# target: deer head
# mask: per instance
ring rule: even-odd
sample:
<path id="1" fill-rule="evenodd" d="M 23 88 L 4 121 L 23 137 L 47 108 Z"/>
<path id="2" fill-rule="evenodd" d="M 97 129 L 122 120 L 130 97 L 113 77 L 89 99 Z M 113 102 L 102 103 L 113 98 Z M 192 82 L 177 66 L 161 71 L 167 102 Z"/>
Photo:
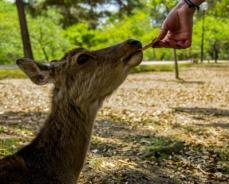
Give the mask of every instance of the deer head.
<path id="1" fill-rule="evenodd" d="M 17 64 L 28 76 L 35 84 L 42 85 L 49 83 L 54 83 L 54 100 L 66 98 L 71 100 L 78 105 L 87 105 L 98 100 L 103 101 L 104 98 L 112 93 L 125 79 L 130 69 L 141 63 L 143 56 L 142 49 L 142 45 L 139 41 L 131 39 L 111 47 L 95 51 L 90 51 L 83 48 L 76 48 L 67 53 L 62 59 L 46 64 L 41 64 L 26 58 L 18 59 Z"/>

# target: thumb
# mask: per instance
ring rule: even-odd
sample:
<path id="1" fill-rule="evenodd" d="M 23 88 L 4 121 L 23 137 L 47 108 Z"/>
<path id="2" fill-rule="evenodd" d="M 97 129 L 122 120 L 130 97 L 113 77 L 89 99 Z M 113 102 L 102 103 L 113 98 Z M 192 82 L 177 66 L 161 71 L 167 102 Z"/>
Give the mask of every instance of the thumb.
<path id="1" fill-rule="evenodd" d="M 160 33 L 156 40 L 155 39 L 156 42 L 164 39 L 168 32 L 168 29 L 163 29 L 165 28 L 161 29 Z"/>
<path id="2" fill-rule="evenodd" d="M 153 39 L 153 43 L 152 47 L 159 48 L 157 47 L 161 47 L 161 43 L 163 42 L 160 42 L 164 39 L 168 32 L 168 29 L 161 29 L 159 36 L 154 40 Z"/>

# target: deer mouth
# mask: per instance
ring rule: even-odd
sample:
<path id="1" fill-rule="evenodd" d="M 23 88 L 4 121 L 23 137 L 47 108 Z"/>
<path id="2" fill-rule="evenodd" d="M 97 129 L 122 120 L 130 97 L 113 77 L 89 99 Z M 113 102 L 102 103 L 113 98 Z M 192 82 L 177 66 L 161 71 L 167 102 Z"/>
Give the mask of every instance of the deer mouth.
<path id="1" fill-rule="evenodd" d="M 142 50 L 138 50 L 134 52 L 129 55 L 124 59 L 124 63 L 128 65 L 133 67 L 139 65 L 142 61 L 143 57 L 143 53 Z"/>

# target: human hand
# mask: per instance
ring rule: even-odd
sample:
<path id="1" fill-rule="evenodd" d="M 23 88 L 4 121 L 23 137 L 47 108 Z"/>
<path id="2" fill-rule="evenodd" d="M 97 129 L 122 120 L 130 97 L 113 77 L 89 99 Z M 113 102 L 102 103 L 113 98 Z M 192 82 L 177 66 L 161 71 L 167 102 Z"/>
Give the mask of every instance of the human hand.
<path id="1" fill-rule="evenodd" d="M 192 42 L 192 35 L 193 21 L 193 17 L 195 10 L 191 8 L 189 8 L 187 4 L 184 2 L 180 2 L 176 7 L 172 9 L 163 23 L 161 29 L 161 31 L 158 37 L 153 43 L 152 47 L 156 48 L 160 48 L 162 47 L 167 48 L 184 49 L 190 47 Z"/>

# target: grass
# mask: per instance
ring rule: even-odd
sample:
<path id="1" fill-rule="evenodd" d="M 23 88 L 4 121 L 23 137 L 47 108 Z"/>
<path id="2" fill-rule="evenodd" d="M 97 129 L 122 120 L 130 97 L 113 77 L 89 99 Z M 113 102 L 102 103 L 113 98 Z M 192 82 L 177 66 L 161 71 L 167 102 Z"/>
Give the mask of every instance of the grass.
<path id="1" fill-rule="evenodd" d="M 6 156 L 12 154 L 15 150 L 20 141 L 19 139 L 13 138 L 6 138 L 4 139 L 0 139 L 0 156 Z"/>
<path id="2" fill-rule="evenodd" d="M 174 65 L 172 64 L 165 64 L 161 65 L 142 65 L 135 67 L 132 71 L 132 73 L 151 72 L 170 72 L 174 71 Z M 25 78 L 26 78 L 26 76 L 21 70 L 17 69 L 0 69 L 0 80 L 8 78 L 8 79 Z M 179 69 L 183 69 L 188 68 L 193 66 L 198 67 L 225 67 L 225 64 L 214 64 L 210 63 L 209 65 L 208 63 L 202 64 L 198 64 L 186 63 L 184 64 L 179 64 Z"/>
<path id="3" fill-rule="evenodd" d="M 170 72 L 174 71 L 174 66 L 175 65 L 171 64 L 155 65 L 151 64 L 153 65 L 140 65 L 136 67 L 132 70 L 132 73 L 151 72 Z M 179 69 L 183 69 L 191 67 L 209 68 L 223 68 L 227 66 L 229 62 L 227 61 L 219 61 L 219 63 L 215 63 L 211 62 L 209 64 L 206 60 L 203 64 L 201 63 L 197 64 L 189 63 L 185 63 L 179 64 Z"/>
<path id="4" fill-rule="evenodd" d="M 174 69 L 174 65 L 169 64 L 167 65 L 143 65 L 135 67 L 132 71 L 132 73 L 150 72 L 164 72 L 173 71 Z M 0 69 L 0 80 L 4 79 L 8 78 L 6 79 L 26 78 L 26 76 L 21 70 L 17 69 Z M 181 69 L 186 68 L 194 65 L 189 63 L 187 64 L 181 64 L 179 65 Z"/>
<path id="5" fill-rule="evenodd" d="M 150 72 L 169 72 L 174 71 L 174 65 L 172 64 L 165 64 L 161 65 L 142 65 L 135 67 L 132 71 L 132 73 Z M 182 69 L 187 68 L 193 66 L 193 64 L 191 63 L 187 63 L 183 64 L 179 64 L 179 69 Z"/>
<path id="6" fill-rule="evenodd" d="M 21 70 L 17 69 L 0 69 L 0 80 L 8 78 L 10 79 L 21 78 L 26 78 L 26 76 Z"/>
<path id="7" fill-rule="evenodd" d="M 32 131 L 24 127 L 17 126 L 13 126 L 1 125 L 2 123 L 0 125 L 0 157 L 6 156 L 11 154 L 17 150 L 21 145 L 31 140 L 31 139 L 33 135 Z"/>
<path id="8" fill-rule="evenodd" d="M 203 68 L 223 68 L 228 67 L 229 62 L 227 63 L 202 63 L 193 65 L 196 67 Z"/>

